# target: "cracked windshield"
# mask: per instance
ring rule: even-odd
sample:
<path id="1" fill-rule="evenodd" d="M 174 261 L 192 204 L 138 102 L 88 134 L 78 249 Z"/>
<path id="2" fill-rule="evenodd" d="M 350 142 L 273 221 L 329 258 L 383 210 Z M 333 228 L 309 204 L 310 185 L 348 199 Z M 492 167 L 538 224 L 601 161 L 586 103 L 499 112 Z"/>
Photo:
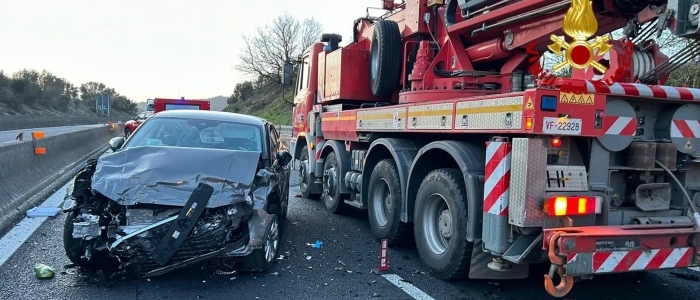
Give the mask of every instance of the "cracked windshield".
<path id="1" fill-rule="evenodd" d="M 47 294 L 56 299 L 283 299 L 442 299 L 698 300 L 700 290 L 700 0 L 383 0 L 331 1 L 271 0 L 257 6 L 231 1 L 154 0 L 98 2 L 82 0 L 46 1 L 0 0 L 0 100 L 0 299 L 38 299 Z"/>

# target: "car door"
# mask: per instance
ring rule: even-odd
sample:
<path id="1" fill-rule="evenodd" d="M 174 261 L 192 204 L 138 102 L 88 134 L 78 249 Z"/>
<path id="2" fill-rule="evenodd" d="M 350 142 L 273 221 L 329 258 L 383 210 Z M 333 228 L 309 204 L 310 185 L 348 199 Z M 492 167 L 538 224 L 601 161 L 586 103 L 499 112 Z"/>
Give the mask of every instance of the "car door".
<path id="1" fill-rule="evenodd" d="M 279 168 L 277 172 L 279 177 L 278 185 L 279 189 L 279 194 L 283 211 L 283 212 L 287 210 L 288 205 L 289 191 L 289 175 L 290 177 L 289 165 Z M 277 153 L 282 150 L 280 137 L 274 125 L 270 124 L 268 127 L 268 134 L 270 149 L 270 156 L 274 162 L 277 156 Z"/>

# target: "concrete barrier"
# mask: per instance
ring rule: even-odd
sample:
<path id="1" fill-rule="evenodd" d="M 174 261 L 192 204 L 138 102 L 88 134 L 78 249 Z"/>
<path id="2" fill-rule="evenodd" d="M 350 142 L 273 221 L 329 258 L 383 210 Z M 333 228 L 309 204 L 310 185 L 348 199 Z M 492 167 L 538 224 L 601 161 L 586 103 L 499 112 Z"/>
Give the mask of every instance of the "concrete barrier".
<path id="1" fill-rule="evenodd" d="M 24 141 L 0 145 L 0 232 L 23 214 L 29 209 L 38 204 L 44 199 L 63 185 L 76 174 L 76 167 L 91 157 L 95 157 L 108 148 L 107 144 L 110 139 L 118 135 L 122 132 L 119 128 L 124 124 L 117 124 L 111 131 L 109 126 L 105 126 L 72 132 L 63 133 L 42 138 L 40 134 L 38 139 L 28 139 Z"/>
<path id="2" fill-rule="evenodd" d="M 17 115 L 0 115 L 0 131 L 16 130 L 34 128 L 81 125 L 100 124 L 105 124 L 108 122 L 116 122 L 121 118 L 114 117 L 82 116 L 74 117 L 52 116 L 39 116 Z"/>

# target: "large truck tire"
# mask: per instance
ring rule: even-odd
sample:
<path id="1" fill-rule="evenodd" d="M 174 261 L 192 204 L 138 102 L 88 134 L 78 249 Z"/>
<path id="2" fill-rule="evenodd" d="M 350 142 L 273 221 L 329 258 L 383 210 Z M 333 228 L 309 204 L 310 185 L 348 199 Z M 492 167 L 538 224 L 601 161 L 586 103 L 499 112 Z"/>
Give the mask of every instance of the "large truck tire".
<path id="1" fill-rule="evenodd" d="M 319 199 L 321 195 L 312 193 L 312 186 L 315 182 L 310 174 L 309 175 L 307 170 L 309 162 L 308 155 L 308 146 L 305 145 L 301 151 L 299 169 L 299 186 L 302 197 L 315 200 Z"/>
<path id="2" fill-rule="evenodd" d="M 368 197 L 368 211 L 370 227 L 373 234 L 376 238 L 383 239 L 388 239 L 390 245 L 404 244 L 411 240 L 412 228 L 411 224 L 402 222 L 400 218 L 402 195 L 397 166 L 393 159 L 389 158 L 380 161 L 373 169 L 369 182 Z"/>
<path id="3" fill-rule="evenodd" d="M 461 171 L 455 168 L 433 170 L 425 177 L 420 186 L 417 195 L 414 212 L 414 225 L 416 244 L 420 257 L 423 263 L 435 277 L 445 280 L 457 279 L 468 275 L 473 244 L 466 239 L 467 217 L 466 190 Z"/>
<path id="4" fill-rule="evenodd" d="M 339 168 L 335 152 L 330 152 L 326 158 L 325 158 L 323 178 L 323 190 L 324 188 L 323 198 L 326 208 L 331 212 L 337 214 L 341 214 L 349 210 L 350 206 L 344 202 L 343 196 L 340 192 L 340 184 L 342 184 Z"/>
<path id="5" fill-rule="evenodd" d="M 399 83 L 401 73 L 402 51 L 401 33 L 396 22 L 382 19 L 377 21 L 374 25 L 374 30 L 370 50 L 370 84 L 373 95 L 386 98 L 391 97 L 394 93 Z"/>

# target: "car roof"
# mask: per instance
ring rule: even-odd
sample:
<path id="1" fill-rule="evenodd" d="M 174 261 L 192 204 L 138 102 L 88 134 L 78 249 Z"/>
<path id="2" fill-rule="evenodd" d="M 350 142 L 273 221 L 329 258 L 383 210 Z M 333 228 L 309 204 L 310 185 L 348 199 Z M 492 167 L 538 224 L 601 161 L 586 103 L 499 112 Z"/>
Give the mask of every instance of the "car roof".
<path id="1" fill-rule="evenodd" d="M 218 121 L 234 122 L 262 126 L 267 122 L 265 119 L 254 116 L 243 114 L 227 112 L 206 110 L 167 110 L 152 115 L 150 118 L 163 118 L 167 117 L 180 118 L 208 119 Z"/>

